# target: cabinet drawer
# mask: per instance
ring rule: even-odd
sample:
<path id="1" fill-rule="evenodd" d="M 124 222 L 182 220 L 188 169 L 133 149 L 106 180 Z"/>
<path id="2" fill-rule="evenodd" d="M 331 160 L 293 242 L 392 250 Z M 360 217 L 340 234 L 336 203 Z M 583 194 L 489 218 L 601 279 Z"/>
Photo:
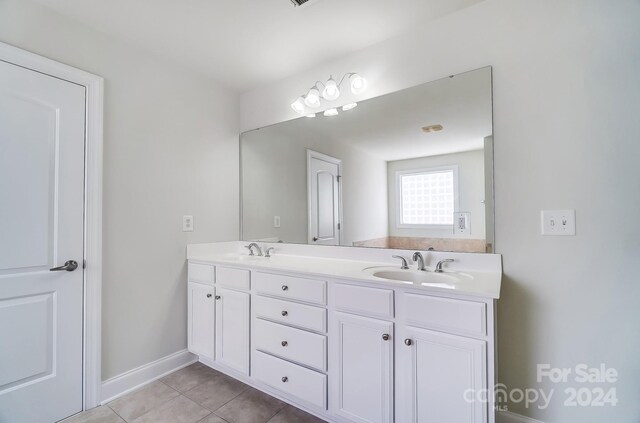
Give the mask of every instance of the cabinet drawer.
<path id="1" fill-rule="evenodd" d="M 219 285 L 235 289 L 246 290 L 250 290 L 250 271 L 241 269 L 229 268 L 217 266 L 216 269 L 216 283 Z"/>
<path id="2" fill-rule="evenodd" d="M 405 293 L 403 296 L 404 300 L 404 313 L 406 322 L 412 325 L 421 326 L 443 331 L 475 336 L 486 336 L 486 304 L 478 302 L 452 299 Z"/>
<path id="3" fill-rule="evenodd" d="M 279 356 L 320 370 L 326 370 L 327 341 L 326 336 L 317 334 L 271 322 L 260 319 L 254 319 L 253 324 L 253 345 L 255 349 Z"/>
<path id="4" fill-rule="evenodd" d="M 253 278 L 254 288 L 258 293 L 290 299 L 325 305 L 326 303 L 326 282 L 318 280 L 273 274 L 254 272 Z"/>
<path id="5" fill-rule="evenodd" d="M 188 262 L 188 281 L 193 282 L 209 284 L 214 284 L 214 265 L 207 265 Z"/>
<path id="6" fill-rule="evenodd" d="M 284 392 L 299 398 L 304 401 L 326 410 L 327 406 L 327 376 L 317 372 L 257 351 L 255 351 L 253 356 L 252 365 L 252 376 L 256 379 Z"/>
<path id="7" fill-rule="evenodd" d="M 335 292 L 334 299 L 336 310 L 359 314 L 365 314 L 388 318 L 393 318 L 394 314 L 394 294 L 393 290 L 382 289 L 344 284 L 335 284 Z"/>
<path id="8" fill-rule="evenodd" d="M 270 298 L 257 295 L 252 295 L 252 305 L 255 317 L 263 318 L 296 326 L 320 332 L 326 332 L 327 316 L 327 310 L 323 308 Z"/>

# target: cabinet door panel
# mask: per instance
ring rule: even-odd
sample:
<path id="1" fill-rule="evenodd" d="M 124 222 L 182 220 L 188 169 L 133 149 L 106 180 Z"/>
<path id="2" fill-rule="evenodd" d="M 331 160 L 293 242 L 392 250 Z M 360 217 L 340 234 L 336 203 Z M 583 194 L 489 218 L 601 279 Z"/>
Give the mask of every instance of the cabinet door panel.
<path id="1" fill-rule="evenodd" d="M 212 360 L 214 357 L 215 308 L 214 287 L 198 283 L 188 283 L 188 347 L 189 351 Z"/>
<path id="2" fill-rule="evenodd" d="M 244 374 L 248 374 L 249 364 L 249 294 L 221 288 L 217 288 L 216 313 L 216 361 L 221 364 L 236 370 Z"/>
<path id="3" fill-rule="evenodd" d="M 381 423 L 393 421 L 393 323 L 379 320 L 336 312 L 334 318 L 335 343 L 332 347 L 333 353 L 333 361 L 336 365 L 332 384 L 333 406 L 335 413 L 352 421 L 362 423 Z"/>
<path id="4" fill-rule="evenodd" d="M 487 404 L 479 401 L 468 401 L 466 397 L 473 399 L 475 394 L 486 388 L 486 341 L 467 338 L 418 328 L 405 327 L 402 336 L 398 338 L 396 354 L 398 358 L 397 379 L 397 421 L 420 423 L 442 422 L 461 423 L 485 423 L 487 419 Z M 410 345 L 405 345 L 405 340 L 410 340 Z"/>

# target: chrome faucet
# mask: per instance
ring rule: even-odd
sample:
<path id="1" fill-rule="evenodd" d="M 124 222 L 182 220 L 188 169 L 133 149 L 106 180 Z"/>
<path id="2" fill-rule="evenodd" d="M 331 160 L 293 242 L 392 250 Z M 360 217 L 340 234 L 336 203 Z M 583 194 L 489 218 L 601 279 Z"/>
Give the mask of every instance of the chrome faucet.
<path id="1" fill-rule="evenodd" d="M 454 259 L 445 259 L 438 262 L 434 271 L 437 273 L 443 273 L 444 271 L 442 268 L 443 263 L 454 262 Z"/>
<path id="2" fill-rule="evenodd" d="M 270 247 L 266 248 L 264 257 L 268 258 L 271 257 L 271 253 L 270 252 L 275 250 L 275 248 L 273 247 Z"/>
<path id="3" fill-rule="evenodd" d="M 397 255 L 392 255 L 392 258 L 400 259 L 401 261 L 401 268 L 402 270 L 406 270 L 410 268 L 409 267 L 407 261 L 404 257 Z"/>
<path id="4" fill-rule="evenodd" d="M 412 257 L 413 261 L 418 263 L 417 266 L 417 270 L 424 271 L 426 271 L 424 259 L 423 255 L 419 252 L 415 252 Z"/>
<path id="5" fill-rule="evenodd" d="M 257 255 L 259 256 L 263 256 L 263 254 L 261 249 L 257 243 L 253 242 L 248 245 L 244 247 L 249 250 L 250 253 L 248 254 L 251 256 L 255 256 L 253 248 L 255 247 L 257 251 Z"/>

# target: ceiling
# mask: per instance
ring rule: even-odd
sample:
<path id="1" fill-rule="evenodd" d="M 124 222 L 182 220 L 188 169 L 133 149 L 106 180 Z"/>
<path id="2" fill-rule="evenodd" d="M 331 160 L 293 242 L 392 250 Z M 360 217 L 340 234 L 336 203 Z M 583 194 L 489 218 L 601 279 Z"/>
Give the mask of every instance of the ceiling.
<path id="1" fill-rule="evenodd" d="M 297 8 L 288 0 L 33 0 L 102 32 L 134 45 L 162 58 L 178 62 L 189 68 L 208 75 L 224 85 L 240 92 L 289 76 L 324 62 L 398 35 L 412 27 L 454 12 L 477 3 L 483 0 L 311 0 L 305 5 Z"/>
<path id="2" fill-rule="evenodd" d="M 392 161 L 482 149 L 484 145 L 484 138 L 492 134 L 492 114 L 491 69 L 488 67 L 460 74 L 360 102 L 355 109 L 341 113 L 337 116 L 325 117 L 320 112 L 316 118 L 303 117 L 245 133 L 242 139 L 259 142 L 263 139 L 285 139 L 303 143 L 309 138 L 326 140 L 327 146 L 333 143 L 346 143 L 386 161 Z M 440 132 L 423 133 L 421 127 L 441 124 L 443 128 Z M 331 155 L 332 151 L 322 151 Z"/>

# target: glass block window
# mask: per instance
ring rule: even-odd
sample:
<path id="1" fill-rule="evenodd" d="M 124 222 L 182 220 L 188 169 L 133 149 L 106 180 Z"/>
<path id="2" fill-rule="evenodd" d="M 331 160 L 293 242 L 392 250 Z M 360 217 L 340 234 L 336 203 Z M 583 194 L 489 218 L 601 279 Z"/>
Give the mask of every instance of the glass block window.
<path id="1" fill-rule="evenodd" d="M 429 170 L 405 172 L 398 172 L 399 225 L 453 225 L 453 214 L 455 210 L 457 193 L 457 169 L 453 167 Z"/>

